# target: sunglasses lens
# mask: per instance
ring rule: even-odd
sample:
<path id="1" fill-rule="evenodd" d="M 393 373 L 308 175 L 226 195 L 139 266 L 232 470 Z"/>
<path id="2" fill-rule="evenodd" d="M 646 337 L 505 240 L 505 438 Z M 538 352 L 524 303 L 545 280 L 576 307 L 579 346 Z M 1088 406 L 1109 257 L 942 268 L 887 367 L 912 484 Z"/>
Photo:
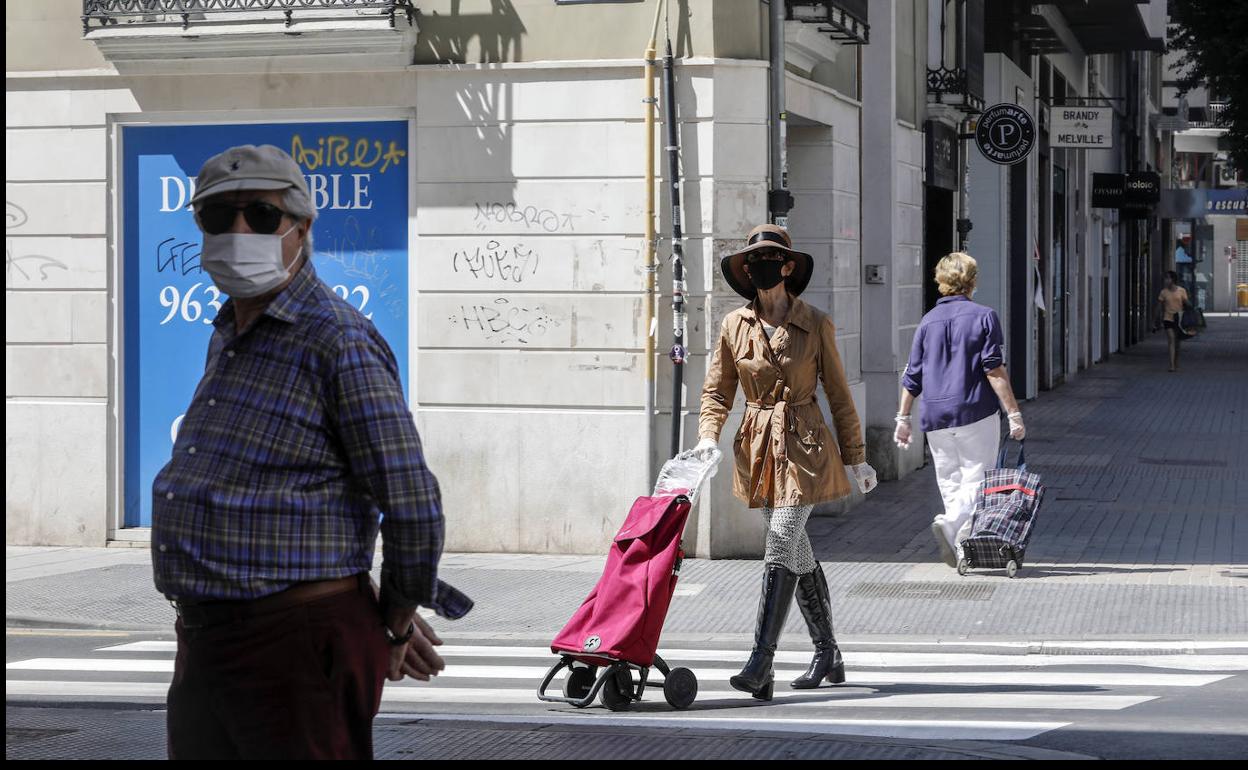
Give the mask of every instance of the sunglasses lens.
<path id="1" fill-rule="evenodd" d="M 256 202 L 247 205 L 243 210 L 245 219 L 248 225 L 255 233 L 268 235 L 275 233 L 281 223 L 284 212 L 280 209 L 270 204 L 262 202 Z"/>
<path id="2" fill-rule="evenodd" d="M 242 211 L 248 226 L 254 233 L 268 235 L 276 232 L 285 213 L 282 209 L 264 202 L 252 202 L 241 208 L 223 204 L 205 206 L 200 212 L 200 221 L 205 232 L 211 234 L 221 234 L 231 230 L 235 222 L 238 212 Z"/>
<path id="3" fill-rule="evenodd" d="M 224 233 L 230 229 L 236 215 L 236 209 L 230 206 L 222 205 L 210 205 L 201 209 L 199 216 L 201 224 L 205 232 L 213 235 Z"/>

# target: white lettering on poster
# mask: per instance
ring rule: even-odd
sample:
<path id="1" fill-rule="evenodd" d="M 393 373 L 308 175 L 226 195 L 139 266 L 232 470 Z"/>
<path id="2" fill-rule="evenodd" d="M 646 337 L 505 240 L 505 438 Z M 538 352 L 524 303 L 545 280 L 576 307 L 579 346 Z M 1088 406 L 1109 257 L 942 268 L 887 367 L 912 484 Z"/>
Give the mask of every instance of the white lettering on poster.
<path id="1" fill-rule="evenodd" d="M 317 210 L 329 209 L 336 210 L 372 210 L 373 202 L 369 196 L 369 185 L 372 174 L 311 174 L 305 175 L 312 197 L 312 201 Z M 177 212 L 190 207 L 190 202 L 195 193 L 195 177 L 160 176 L 162 194 L 160 213 Z"/>
<path id="2" fill-rule="evenodd" d="M 163 326 L 180 317 L 182 321 L 192 324 L 196 323 L 211 324 L 222 305 L 222 293 L 215 285 L 200 281 L 183 291 L 177 285 L 166 285 L 159 291 L 159 304 L 169 312 L 158 324 Z M 366 285 L 349 286 L 340 284 L 332 287 L 333 291 L 343 299 L 351 303 L 371 321 L 374 314 L 367 308 L 372 295 Z M 195 298 L 201 290 L 205 303 Z M 205 312 L 205 305 L 213 309 L 211 314 Z M 359 297 L 359 302 L 351 301 L 353 297 Z"/>
<path id="3" fill-rule="evenodd" d="M 325 209 L 342 210 L 368 210 L 372 208 L 372 201 L 368 199 L 368 190 L 369 174 L 350 174 L 351 179 L 345 186 L 343 182 L 343 174 L 312 174 L 306 176 L 315 207 L 319 210 Z"/>
<path id="4" fill-rule="evenodd" d="M 176 212 L 189 207 L 191 198 L 195 195 L 195 177 L 182 178 L 173 176 L 161 176 L 162 200 L 161 213 Z M 171 197 L 171 191 L 176 190 L 176 199 Z"/>

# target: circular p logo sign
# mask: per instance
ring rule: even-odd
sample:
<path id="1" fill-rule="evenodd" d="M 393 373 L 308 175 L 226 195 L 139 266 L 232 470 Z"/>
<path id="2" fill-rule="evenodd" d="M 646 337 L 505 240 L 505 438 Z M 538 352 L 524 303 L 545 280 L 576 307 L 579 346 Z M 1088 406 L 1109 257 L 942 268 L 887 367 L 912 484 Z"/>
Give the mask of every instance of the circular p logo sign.
<path id="1" fill-rule="evenodd" d="M 981 116 L 977 124 L 975 136 L 977 145 L 984 156 L 996 164 L 1011 165 L 1024 160 L 1034 146 L 1036 133 L 1034 120 L 1026 110 L 1017 105 L 1003 103 L 989 107 Z"/>

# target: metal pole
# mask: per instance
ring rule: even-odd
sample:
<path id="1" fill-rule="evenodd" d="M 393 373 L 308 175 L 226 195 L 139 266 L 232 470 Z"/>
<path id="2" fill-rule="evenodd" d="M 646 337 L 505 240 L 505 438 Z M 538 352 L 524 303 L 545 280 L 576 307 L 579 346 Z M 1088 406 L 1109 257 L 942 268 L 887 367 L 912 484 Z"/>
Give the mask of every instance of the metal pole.
<path id="1" fill-rule="evenodd" d="M 655 93 L 655 67 L 658 23 L 665 2 L 657 1 L 652 32 L 644 55 L 645 103 L 645 195 L 644 248 L 645 252 L 644 273 L 645 315 L 644 319 L 645 345 L 645 447 L 648 485 L 656 479 L 654 442 L 655 383 L 656 379 L 655 348 L 656 327 L 655 298 L 657 263 L 656 257 L 655 198 L 655 119 L 657 104 Z"/>
<path id="2" fill-rule="evenodd" d="M 665 116 L 667 131 L 668 182 L 671 205 L 673 293 L 673 320 L 674 342 L 670 355 L 674 365 L 673 380 L 671 456 L 678 454 L 681 447 L 681 434 L 683 403 L 683 367 L 687 357 L 685 345 L 686 324 L 685 299 L 686 286 L 683 268 L 683 242 L 679 158 L 679 128 L 677 120 L 674 81 L 674 62 L 670 38 L 667 38 L 664 62 Z"/>
<path id="3" fill-rule="evenodd" d="M 771 189 L 768 196 L 769 219 L 773 223 L 787 228 L 787 216 L 793 204 L 792 198 L 787 189 L 787 120 L 785 92 L 785 36 L 784 31 L 787 13 L 787 0 L 770 0 L 770 65 L 769 114 L 771 126 L 769 168 L 771 180 Z"/>

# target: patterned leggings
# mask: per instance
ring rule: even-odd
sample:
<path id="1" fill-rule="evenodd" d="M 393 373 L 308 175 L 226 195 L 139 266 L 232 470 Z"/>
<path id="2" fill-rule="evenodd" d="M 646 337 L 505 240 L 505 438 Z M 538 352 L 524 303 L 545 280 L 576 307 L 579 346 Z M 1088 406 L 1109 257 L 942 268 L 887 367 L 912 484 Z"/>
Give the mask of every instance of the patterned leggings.
<path id="1" fill-rule="evenodd" d="M 806 523 L 813 509 L 813 505 L 762 509 L 767 528 L 765 552 L 765 563 L 782 565 L 799 576 L 813 572 L 817 565 L 806 529 Z"/>

